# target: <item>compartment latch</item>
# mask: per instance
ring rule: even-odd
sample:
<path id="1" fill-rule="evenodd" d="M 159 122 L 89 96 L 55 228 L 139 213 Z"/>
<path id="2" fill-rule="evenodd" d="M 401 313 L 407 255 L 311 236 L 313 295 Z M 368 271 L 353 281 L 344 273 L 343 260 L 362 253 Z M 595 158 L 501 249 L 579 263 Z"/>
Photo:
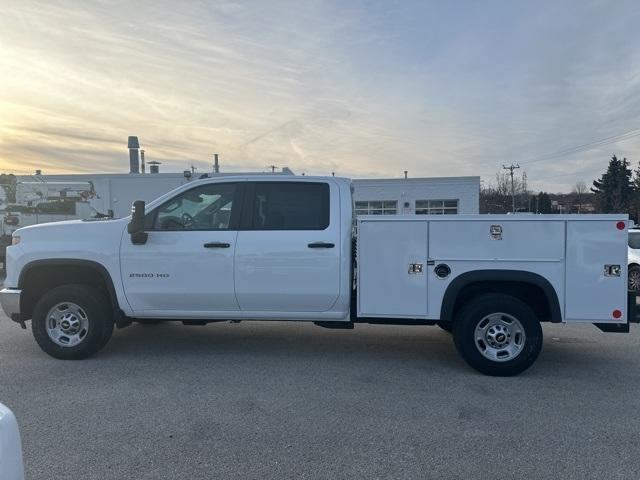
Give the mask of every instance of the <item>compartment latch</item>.
<path id="1" fill-rule="evenodd" d="M 604 276 L 607 277 L 620 277 L 621 273 L 621 266 L 619 265 L 605 265 L 604 268 Z"/>

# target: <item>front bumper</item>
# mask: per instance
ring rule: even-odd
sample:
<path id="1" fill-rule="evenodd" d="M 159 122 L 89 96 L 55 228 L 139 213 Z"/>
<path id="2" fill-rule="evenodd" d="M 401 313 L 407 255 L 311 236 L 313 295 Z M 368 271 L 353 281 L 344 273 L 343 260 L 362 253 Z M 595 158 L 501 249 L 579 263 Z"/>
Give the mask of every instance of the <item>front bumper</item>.
<path id="1" fill-rule="evenodd" d="M 19 317 L 20 311 L 20 302 L 21 290 L 12 288 L 3 288 L 0 292 L 0 303 L 6 315 L 13 320 Z"/>

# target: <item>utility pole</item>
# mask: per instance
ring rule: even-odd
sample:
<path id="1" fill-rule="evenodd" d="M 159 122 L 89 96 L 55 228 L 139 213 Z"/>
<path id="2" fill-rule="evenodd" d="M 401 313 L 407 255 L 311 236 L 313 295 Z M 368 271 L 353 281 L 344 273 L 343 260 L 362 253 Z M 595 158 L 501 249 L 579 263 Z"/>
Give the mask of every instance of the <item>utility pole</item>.
<path id="1" fill-rule="evenodd" d="M 514 176 L 514 170 L 520 168 L 519 164 L 514 165 L 512 164 L 509 166 L 502 165 L 504 170 L 510 170 L 511 184 L 512 206 L 512 213 L 515 213 L 515 197 Z"/>
<path id="2" fill-rule="evenodd" d="M 523 171 L 522 177 L 523 187 L 523 191 L 525 203 L 528 212 L 530 210 L 529 201 L 529 197 L 527 189 L 527 176 L 526 171 Z"/>

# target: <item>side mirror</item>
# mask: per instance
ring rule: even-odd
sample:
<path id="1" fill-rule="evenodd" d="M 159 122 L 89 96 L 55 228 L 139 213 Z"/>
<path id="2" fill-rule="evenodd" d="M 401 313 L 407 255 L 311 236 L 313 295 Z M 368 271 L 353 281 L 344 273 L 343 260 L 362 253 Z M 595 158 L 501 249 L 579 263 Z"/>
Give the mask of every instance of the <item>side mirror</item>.
<path id="1" fill-rule="evenodd" d="M 145 202 L 141 200 L 136 200 L 132 206 L 132 215 L 131 220 L 127 227 L 127 230 L 131 237 L 132 243 L 138 245 L 146 243 L 148 235 L 144 230 L 145 228 Z"/>

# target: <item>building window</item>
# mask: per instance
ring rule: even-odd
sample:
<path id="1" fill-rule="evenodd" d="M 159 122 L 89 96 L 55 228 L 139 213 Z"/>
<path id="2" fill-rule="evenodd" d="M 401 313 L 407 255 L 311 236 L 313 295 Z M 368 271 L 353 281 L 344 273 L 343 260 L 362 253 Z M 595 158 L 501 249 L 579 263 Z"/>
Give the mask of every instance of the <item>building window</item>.
<path id="1" fill-rule="evenodd" d="M 397 201 L 386 200 L 384 201 L 355 201 L 356 215 L 393 215 L 397 214 Z"/>
<path id="2" fill-rule="evenodd" d="M 458 214 L 458 200 L 416 200 L 415 205 L 415 214 L 422 215 L 433 215 L 454 214 Z"/>

